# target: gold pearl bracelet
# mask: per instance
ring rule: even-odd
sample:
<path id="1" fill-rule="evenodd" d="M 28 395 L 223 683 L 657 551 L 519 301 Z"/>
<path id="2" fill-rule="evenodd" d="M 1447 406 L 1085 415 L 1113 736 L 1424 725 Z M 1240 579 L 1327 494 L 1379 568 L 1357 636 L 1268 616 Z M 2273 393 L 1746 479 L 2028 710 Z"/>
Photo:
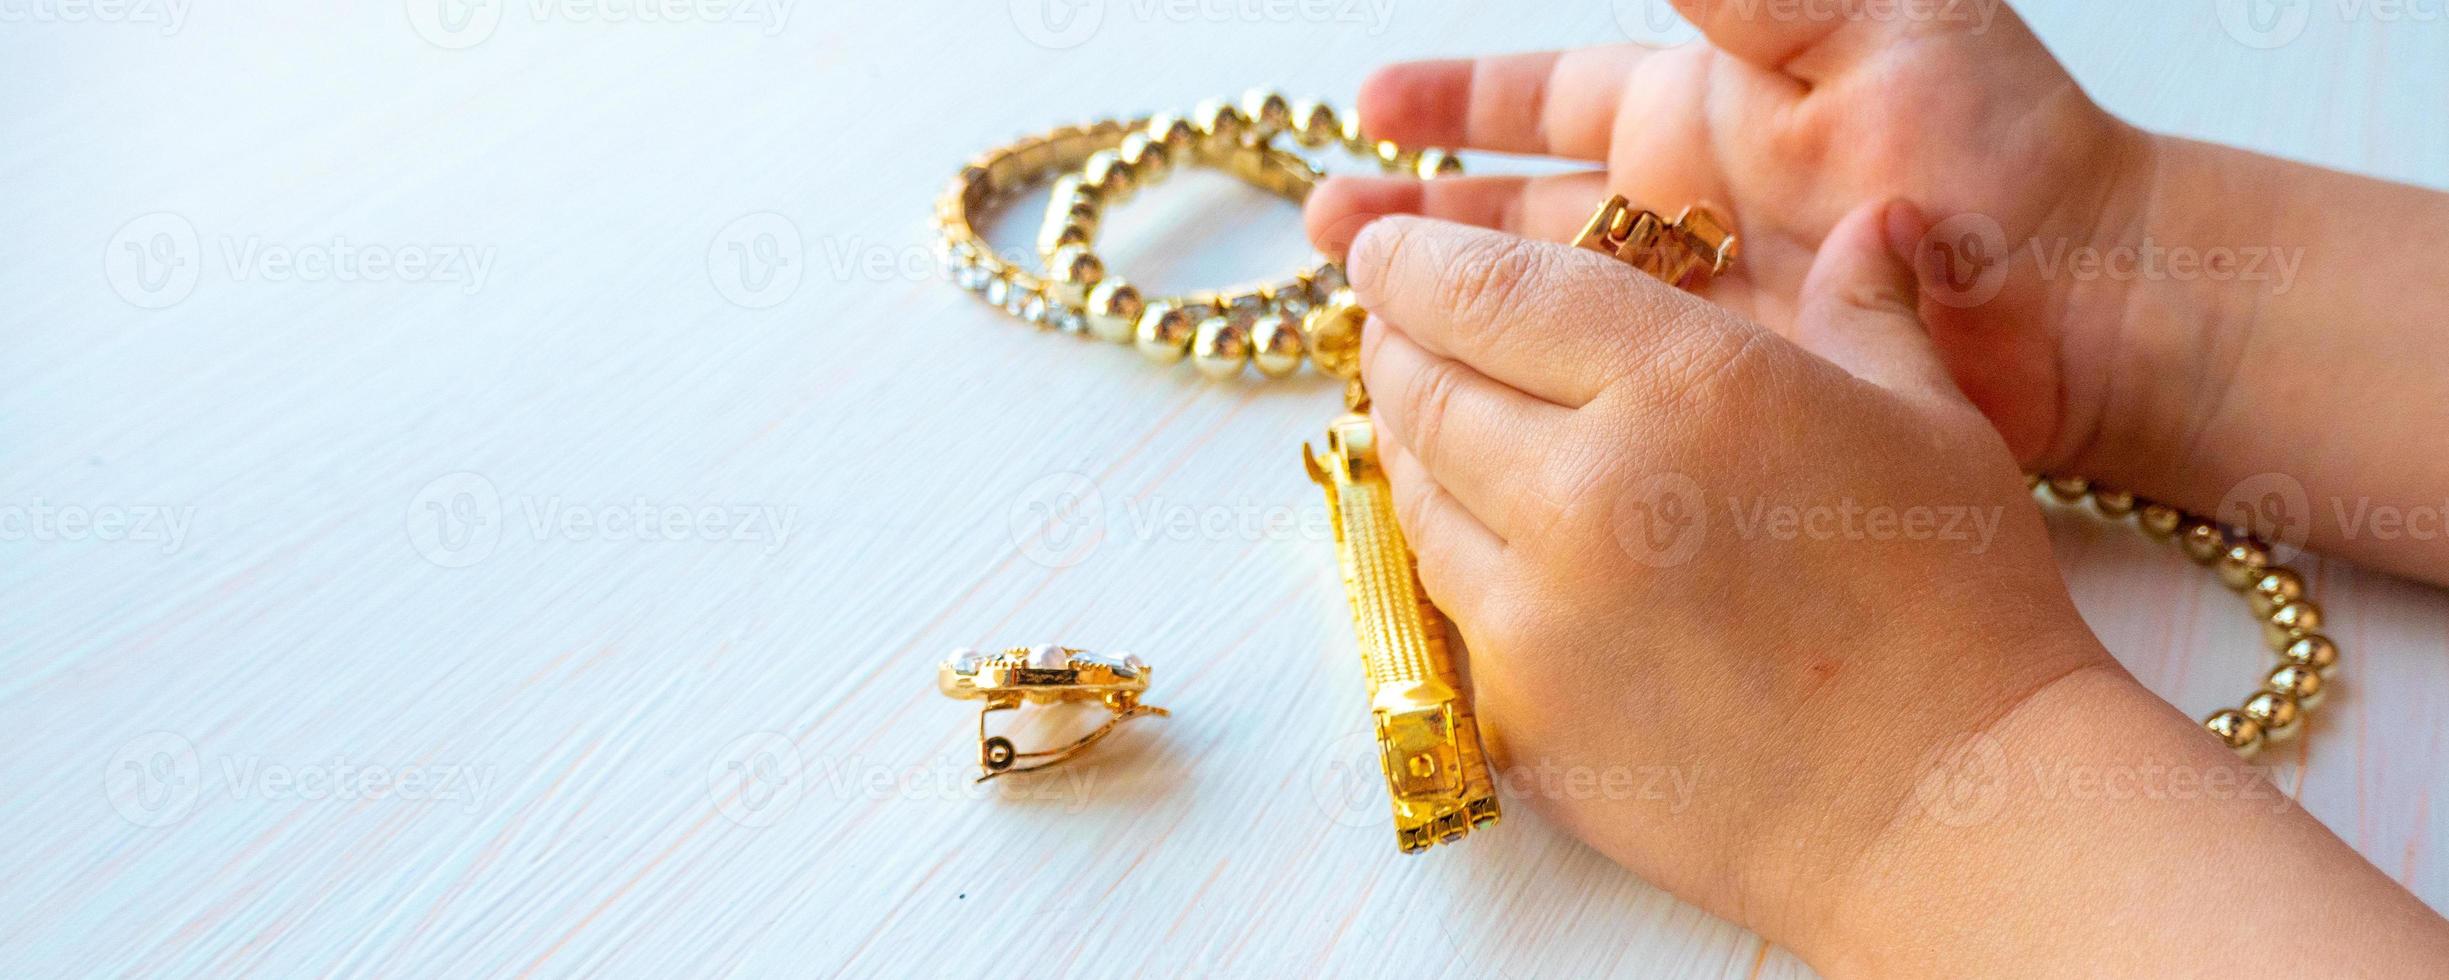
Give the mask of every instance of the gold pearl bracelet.
<path id="1" fill-rule="evenodd" d="M 1431 176 L 1459 173 L 1460 161 L 1443 150 L 1415 150 L 1365 137 L 1354 122 L 1316 100 L 1292 100 L 1260 88 L 1245 94 L 1240 106 L 1214 99 L 1200 104 L 1188 118 L 1173 113 L 1070 127 L 988 152 L 962 171 L 937 206 L 947 275 L 1018 318 L 1052 329 L 1134 345 L 1154 362 L 1173 363 L 1189 357 L 1205 376 L 1228 379 L 1251 363 L 1268 378 L 1295 374 L 1306 357 L 1331 376 L 1348 377 L 1357 335 L 1341 268 L 1323 261 L 1287 279 L 1220 291 L 1151 299 L 1106 266 L 1093 247 L 1104 209 L 1187 164 L 1213 166 L 1298 204 L 1323 176 L 1322 168 L 1273 144 L 1285 135 L 1305 147 L 1343 146 L 1389 171 Z M 1075 169 L 1056 181 L 1037 242 L 1045 272 L 1025 270 L 995 254 L 977 232 L 972 214 L 1057 170 Z"/>
<path id="2" fill-rule="evenodd" d="M 2273 565 L 2269 545 L 2247 532 L 2075 477 L 2031 477 L 2029 484 L 2045 487 L 2049 497 L 2072 507 L 2088 500 L 2097 514 L 2114 522 L 2132 518 L 2135 526 L 2150 539 L 2173 542 L 2190 560 L 2213 568 L 2224 585 L 2243 593 L 2261 626 L 2264 639 L 2281 661 L 2240 707 L 2220 710 L 2205 718 L 2204 726 L 2242 756 L 2250 757 L 2267 744 L 2285 740 L 2304 729 L 2306 714 L 2321 701 L 2340 654 L 2334 641 L 2319 631 L 2323 621 L 2321 608 L 2307 597 L 2303 576 L 2288 567 Z"/>

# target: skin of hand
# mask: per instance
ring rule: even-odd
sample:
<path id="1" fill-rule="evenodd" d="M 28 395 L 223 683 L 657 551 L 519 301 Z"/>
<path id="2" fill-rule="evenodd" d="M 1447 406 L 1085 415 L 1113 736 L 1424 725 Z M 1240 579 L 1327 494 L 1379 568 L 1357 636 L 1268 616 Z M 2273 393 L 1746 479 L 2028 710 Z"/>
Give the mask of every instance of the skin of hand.
<path id="1" fill-rule="evenodd" d="M 1651 882 L 1782 943 L 1831 974 L 1946 975 L 2110 970 L 2269 966 L 2275 954 L 2231 891 L 2287 876 L 2287 962 L 2449 965 L 2449 928 L 2277 792 L 2141 803 L 2084 791 L 2032 795 L 2021 781 L 2049 766 L 2246 779 L 2234 755 L 2127 677 L 2085 628 L 2056 572 L 2043 524 L 2007 445 L 1954 384 L 1916 313 L 1916 275 L 1905 257 L 1927 224 L 1910 204 L 1859 207 L 1818 244 L 1785 337 L 1597 253 L 1438 220 L 1390 216 L 1367 225 L 1346 260 L 1355 292 L 1372 314 L 1362 358 L 1383 460 L 1425 586 L 1466 640 L 1477 707 L 1507 774 L 1508 791 Z M 1618 772 L 1675 772 L 1690 796 L 1589 792 Z M 1932 779 L 1964 779 L 1969 764 L 1992 805 L 1970 813 Z M 2199 889 L 2208 903 L 2170 901 Z"/>
<path id="2" fill-rule="evenodd" d="M 1982 19 L 1771 16 L 1777 5 L 1675 0 L 1709 40 L 1662 50 L 1633 45 L 1389 66 L 1363 85 L 1359 113 L 1368 132 L 1399 142 L 1586 160 L 1604 168 L 1545 176 L 1480 176 L 1432 181 L 1337 177 L 1312 194 L 1306 213 L 1312 240 L 1338 254 L 1373 216 L 1417 213 L 1553 241 L 1567 240 L 1610 191 L 1670 215 L 1689 202 L 1711 202 L 1740 229 L 1745 254 L 1708 298 L 1790 337 L 1810 328 L 1801 298 L 1822 244 L 1844 215 L 1879 200 L 1908 199 L 1937 223 L 1914 247 L 1921 312 L 1944 365 L 2027 470 L 2084 475 L 2256 528 L 2262 535 L 2449 585 L 2449 533 L 2388 535 L 2361 523 L 2359 500 L 2411 515 L 2435 513 L 2449 480 L 2449 455 L 2409 456 L 2404 446 L 2437 443 L 2449 413 L 2449 331 L 2415 328 L 2408 311 L 2449 309 L 2449 282 L 2432 258 L 2449 249 L 2449 196 L 2142 132 L 2098 108 L 2010 9 Z M 2069 257 L 2129 257 L 2155 247 L 2260 255 L 2228 274 L 2102 273 Z M 2356 400 L 2322 397 L 2315 377 L 2365 378 Z M 2264 520 L 2266 498 L 2291 504 L 2287 513 Z"/>

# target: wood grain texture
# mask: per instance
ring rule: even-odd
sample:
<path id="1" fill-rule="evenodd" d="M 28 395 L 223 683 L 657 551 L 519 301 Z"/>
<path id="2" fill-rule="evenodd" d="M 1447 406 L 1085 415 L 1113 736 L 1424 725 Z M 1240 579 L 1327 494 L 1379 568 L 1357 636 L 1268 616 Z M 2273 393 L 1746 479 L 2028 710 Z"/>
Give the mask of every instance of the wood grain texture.
<path id="1" fill-rule="evenodd" d="M 404 5 L 182 4 L 178 22 L 36 18 L 0 24 L 1 147 L 0 507 L 56 530 L 0 540 L 0 787 L 0 974 L 667 975 L 1093 973 L 1743 976 L 1806 973 L 1792 957 L 1635 881 L 1517 806 L 1503 829 L 1424 860 L 1394 854 L 1363 753 L 1355 668 L 1321 504 L 1294 459 L 1335 401 L 1325 385 L 1213 387 L 1110 350 L 1015 328 L 935 279 L 925 240 L 932 195 L 980 147 L 1065 119 L 1178 106 L 1265 80 L 1345 100 L 1369 65 L 1401 57 L 1615 41 L 1646 22 L 1642 0 L 1568 11 L 1483 4 L 785 4 L 712 20 L 616 21 L 576 5 L 477 4 L 476 34 L 448 34 L 421 0 Z M 2445 179 L 2449 26 L 2315 15 L 2300 40 L 2264 51 L 2222 32 L 2215 3 L 2064 3 L 2026 14 L 2099 99 L 2143 123 L 2406 180 Z M 2438 907 L 2449 901 L 2441 816 L 2449 607 L 2441 593 L 2335 563 L 2310 564 L 2349 655 L 2344 690 L 2286 765 L 2289 788 L 2354 847 Z M 1085 766 L 1006 792 L 968 786 L 970 715 L 932 692 L 929 665 L 950 646 L 1051 640 L 1148 656 L 1171 720 L 1136 722 Z M 2248 619 L 2202 572 L 2101 528 L 2069 522 L 2057 534 L 2082 609 L 2126 664 L 2189 713 L 2235 699 L 2263 662 Z M 1115 217 L 1113 254 L 1143 282 L 1187 287 L 1286 269 L 1301 247 L 1294 212 L 1210 178 Z M 1094 505 L 1089 537 L 1035 509 L 1069 492 Z"/>

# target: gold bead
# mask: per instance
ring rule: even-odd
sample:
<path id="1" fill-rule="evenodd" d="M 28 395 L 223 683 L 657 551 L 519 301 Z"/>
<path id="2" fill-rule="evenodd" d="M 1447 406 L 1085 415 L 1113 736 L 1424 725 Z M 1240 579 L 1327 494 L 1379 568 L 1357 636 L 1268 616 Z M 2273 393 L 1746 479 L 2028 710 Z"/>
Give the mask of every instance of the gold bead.
<path id="1" fill-rule="evenodd" d="M 1316 149 L 1335 142 L 1340 138 L 1341 124 L 1332 108 L 1325 103 L 1312 99 L 1300 99 L 1290 105 L 1291 129 L 1300 145 Z"/>
<path id="2" fill-rule="evenodd" d="M 2296 638 L 2280 655 L 2283 664 L 2307 667 L 2326 677 L 2335 670 L 2339 655 L 2335 643 L 2325 636 L 2315 633 Z"/>
<path id="3" fill-rule="evenodd" d="M 1118 158 L 1131 168 L 1139 184 L 1143 187 L 1160 181 L 1170 172 L 1170 152 L 1164 144 L 1151 139 L 1145 131 L 1128 134 L 1116 149 Z"/>
<path id="4" fill-rule="evenodd" d="M 1251 351 L 1250 333 L 1243 323 L 1227 317 L 1217 316 L 1206 319 L 1198 325 L 1192 347 L 1193 364 L 1201 374 L 1213 380 L 1223 380 L 1239 374 L 1249 359 Z"/>
<path id="5" fill-rule="evenodd" d="M 1118 277 L 1108 277 L 1099 282 L 1087 295 L 1086 315 L 1090 332 L 1098 338 L 1117 343 L 1130 343 L 1135 339 L 1138 321 L 1145 308 L 1143 297 L 1137 289 Z"/>
<path id="6" fill-rule="evenodd" d="M 2248 593 L 2248 601 L 2256 618 L 2266 620 L 2279 607 L 2302 599 L 2305 594 L 2305 586 L 2301 576 L 2289 567 L 2267 567 Z"/>
<path id="7" fill-rule="evenodd" d="M 1244 291 L 1236 292 L 1221 299 L 1222 315 L 1242 325 L 1246 332 L 1250 332 L 1256 320 L 1269 312 L 1270 301 L 1265 294 L 1264 286 Z"/>
<path id="8" fill-rule="evenodd" d="M 1202 102 L 1194 110 L 1192 121 L 1198 131 L 1200 151 L 1212 157 L 1221 157 L 1235 146 L 1249 130 L 1249 121 L 1238 108 L 1221 100 L 1210 99 Z"/>
<path id="9" fill-rule="evenodd" d="M 1462 164 L 1459 158 L 1444 150 L 1432 148 L 1420 152 L 1414 168 L 1418 177 L 1424 179 L 1433 179 L 1441 177 L 1456 176 L 1462 174 Z"/>
<path id="10" fill-rule="evenodd" d="M 2029 491 L 2038 487 L 2043 478 L 2040 474 L 2034 473 L 2026 473 L 2025 475 L 2027 490 Z"/>
<path id="11" fill-rule="evenodd" d="M 1056 181 L 1050 194 L 1048 210 L 1041 225 L 1037 244 L 1040 257 L 1050 257 L 1059 249 L 1068 244 L 1088 244 L 1093 238 L 1096 225 L 1093 194 L 1081 189 L 1078 174 L 1067 174 Z M 1085 210 L 1091 220 L 1084 222 L 1075 220 Z M 1066 233 L 1066 228 L 1077 228 L 1076 232 Z"/>
<path id="12" fill-rule="evenodd" d="M 2204 723 L 2205 727 L 2241 756 L 2250 757 L 2262 746 L 2265 732 L 2259 722 L 2232 708 L 2212 714 Z"/>
<path id="13" fill-rule="evenodd" d="M 2134 512 L 2136 505 L 2136 496 L 2130 492 L 2095 485 L 2092 489 L 2092 501 L 2096 510 L 2106 518 L 2113 520 L 2123 519 Z"/>
<path id="14" fill-rule="evenodd" d="M 1080 171 L 1080 187 L 1095 194 L 1098 202 L 1108 204 L 1128 198 L 1135 189 L 1136 175 L 1130 165 L 1124 163 L 1116 151 L 1103 150 L 1091 155 Z"/>
<path id="15" fill-rule="evenodd" d="M 1047 291 L 1052 300 L 1066 306 L 1079 306 L 1084 303 L 1088 292 L 1104 278 L 1104 268 L 1100 259 L 1081 244 L 1069 244 L 1059 247 L 1048 259 L 1048 271 L 1050 276 Z"/>
<path id="16" fill-rule="evenodd" d="M 2286 663 L 2270 673 L 2266 682 L 2266 690 L 2291 697 L 2303 710 L 2310 710 L 2318 706 L 2324 692 L 2324 678 L 2316 668 Z"/>
<path id="17" fill-rule="evenodd" d="M 1350 289 L 1337 289 L 1323 303 L 1313 308 L 1302 320 L 1302 332 L 1312 360 L 1322 373 L 1342 380 L 1357 377 L 1361 337 L 1368 313 L 1359 306 Z"/>
<path id="18" fill-rule="evenodd" d="M 2216 524 L 2196 518 L 2188 517 L 2179 532 L 2179 542 L 2185 554 L 2197 563 L 2207 565 L 2213 562 L 2226 547 L 2225 537 Z"/>
<path id="19" fill-rule="evenodd" d="M 1095 189 L 1084 186 L 1081 174 L 1074 172 L 1062 175 L 1052 184 L 1049 196 L 1050 210 L 1068 211 L 1079 204 L 1099 205 L 1103 204 Z"/>
<path id="20" fill-rule="evenodd" d="M 1085 200 L 1075 200 L 1063 214 L 1063 218 L 1069 225 L 1082 229 L 1093 240 L 1102 224 L 1102 211 L 1096 203 Z"/>
<path id="21" fill-rule="evenodd" d="M 1270 314 L 1259 317 L 1250 327 L 1251 360 L 1261 375 L 1271 378 L 1286 377 L 1299 370 L 1306 349 L 1299 325 L 1280 315 Z"/>
<path id="22" fill-rule="evenodd" d="M 1338 136 L 1346 149 L 1355 154 L 1363 156 L 1374 155 L 1376 144 L 1361 129 L 1357 112 L 1341 118 Z"/>
<path id="23" fill-rule="evenodd" d="M 1373 145 L 1372 154 L 1386 172 L 1409 175 L 1416 173 L 1419 162 L 1418 151 L 1411 150 L 1391 141 L 1380 140 Z"/>
<path id="24" fill-rule="evenodd" d="M 2247 589 L 2260 578 L 2270 559 L 2268 549 L 2258 542 L 2248 539 L 2231 544 L 2217 559 L 2215 567 L 2220 580 L 2231 588 L 2241 590 Z"/>
<path id="25" fill-rule="evenodd" d="M 1169 164 L 1186 162 L 1187 158 L 1198 149 L 1200 134 L 1196 125 L 1191 120 L 1171 111 L 1159 113 L 1151 117 L 1144 131 L 1152 141 L 1166 148 Z"/>
<path id="26" fill-rule="evenodd" d="M 1087 247 L 1093 243 L 1093 234 L 1089 228 L 1067 222 L 1049 228 L 1049 233 L 1041 237 L 1039 244 L 1042 253 L 1050 254 L 1072 246 Z"/>
<path id="27" fill-rule="evenodd" d="M 1177 363 L 1185 356 L 1197 331 L 1198 319 L 1191 313 L 1165 303 L 1146 304 L 1135 331 L 1135 347 L 1149 360 L 1163 364 Z"/>
<path id="28" fill-rule="evenodd" d="M 1264 88 L 1254 88 L 1243 92 L 1239 109 L 1252 125 L 1252 138 L 1263 141 L 1288 128 L 1292 124 L 1291 103 L 1282 93 Z"/>
<path id="29" fill-rule="evenodd" d="M 2263 627 L 2264 637 L 2274 651 L 2283 651 L 2299 637 L 2317 632 L 2322 624 L 2322 614 L 2319 606 L 2308 600 L 2301 600 L 2276 608 L 2266 620 Z"/>
<path id="30" fill-rule="evenodd" d="M 2297 733 L 2302 717 L 2302 709 L 2295 700 L 2287 695 L 2267 690 L 2255 693 L 2243 705 L 2242 714 L 2261 725 L 2267 742 L 2284 740 Z"/>
<path id="31" fill-rule="evenodd" d="M 2138 524 L 2147 535 L 2156 539 L 2168 539 L 2179 530 L 2184 519 L 2182 512 L 2165 504 L 2155 503 L 2145 503 L 2138 510 Z"/>
<path id="32" fill-rule="evenodd" d="M 2062 502 L 2071 503 L 2078 501 L 2089 492 L 2090 482 L 2085 477 L 2048 477 L 2047 484 L 2050 496 Z"/>

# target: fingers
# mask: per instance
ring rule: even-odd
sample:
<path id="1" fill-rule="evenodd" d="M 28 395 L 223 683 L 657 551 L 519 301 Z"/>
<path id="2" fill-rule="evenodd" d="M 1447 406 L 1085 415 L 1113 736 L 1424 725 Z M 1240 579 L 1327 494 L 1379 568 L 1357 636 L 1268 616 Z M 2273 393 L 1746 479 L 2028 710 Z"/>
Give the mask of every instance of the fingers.
<path id="1" fill-rule="evenodd" d="M 1414 214 L 1501 230 L 1528 237 L 1562 242 L 1574 234 L 1606 192 L 1607 175 L 1592 171 L 1539 177 L 1509 176 L 1446 178 L 1426 181 L 1402 178 L 1333 177 L 1315 190 L 1304 205 L 1305 223 L 1312 243 L 1333 257 L 1346 254 L 1361 227 L 1377 217 L 1392 214 Z"/>
<path id="2" fill-rule="evenodd" d="M 1573 409 L 1589 403 L 1611 383 L 1646 364 L 1663 362 L 1706 363 L 1711 346 L 1737 340 L 1707 304 L 1644 275 L 1609 255 L 1446 222 L 1394 215 L 1364 227 L 1346 265 L 1359 301 L 1429 352 L 1467 364 L 1489 378 L 1540 399 Z"/>
<path id="3" fill-rule="evenodd" d="M 1851 3 L 1762 4 L 1756 0 L 1672 0 L 1678 11 L 1705 34 L 1711 45 L 1753 65 L 1815 83 L 1844 71 L 1899 37 L 1952 34 L 1986 44 L 2003 40 L 2016 48 L 2031 47 L 2029 35 L 2013 11 L 2001 3 L 1900 4 L 1870 5 Z"/>
<path id="4" fill-rule="evenodd" d="M 1702 31 L 1711 45 L 1748 62 L 1772 70 L 1784 71 L 1792 62 L 1854 20 L 1841 16 L 1776 16 L 1758 4 L 1720 0 L 1672 0 L 1679 13 Z"/>
<path id="5" fill-rule="evenodd" d="M 1379 457 L 1394 495 L 1398 522 L 1415 556 L 1418 573 L 1431 598 L 1451 616 L 1463 622 L 1475 621 L 1506 552 L 1506 543 L 1444 490 L 1400 443 L 1386 442 L 1379 447 Z"/>
<path id="6" fill-rule="evenodd" d="M 1680 12 L 1706 35 L 1711 45 L 1757 67 L 1814 83 L 1829 79 L 1878 49 L 1911 23 L 1902 14 L 1882 17 L 1858 12 L 1834 4 L 1816 10 L 1807 5 L 1782 13 L 1745 0 L 1672 0 Z"/>
<path id="7" fill-rule="evenodd" d="M 1867 204 L 1847 215 L 1825 239 L 1801 289 L 1793 340 L 1800 346 L 1866 380 L 1903 394 L 1942 394 L 1961 399 L 1920 317 L 1917 275 L 1908 258 L 1929 225 L 1912 205 L 1898 201 Z"/>
<path id="8" fill-rule="evenodd" d="M 1652 49 L 1627 44 L 1598 48 L 1405 63 L 1380 69 L 1363 84 L 1358 97 L 1362 128 L 1376 138 L 1403 143 L 1602 161 L 1607 159 L 1615 109 L 1624 92 L 1624 82 Z"/>
<path id="9" fill-rule="evenodd" d="M 1542 516 L 1521 489 L 1547 460 L 1554 435 L 1571 417 L 1573 411 L 1532 397 L 1493 381 L 1464 364 L 1431 354 L 1388 325 L 1374 322 L 1364 334 L 1363 373 L 1383 441 L 1399 444 L 1481 524 L 1507 540 L 1542 530 Z"/>

